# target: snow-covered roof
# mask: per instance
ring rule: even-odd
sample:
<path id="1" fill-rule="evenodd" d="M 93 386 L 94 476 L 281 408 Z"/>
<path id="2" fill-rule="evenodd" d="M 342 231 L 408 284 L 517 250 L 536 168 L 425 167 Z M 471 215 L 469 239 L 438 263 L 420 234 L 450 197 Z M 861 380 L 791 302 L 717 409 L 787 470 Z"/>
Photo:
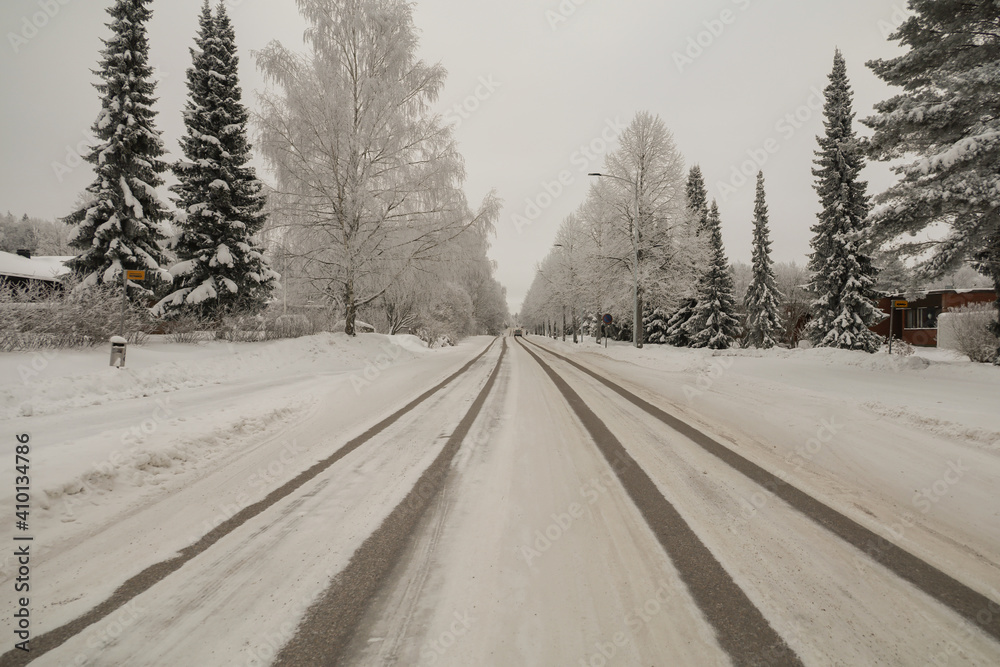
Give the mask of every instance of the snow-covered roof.
<path id="1" fill-rule="evenodd" d="M 0 251 L 0 276 L 4 276 L 54 282 L 71 271 L 63 264 L 73 257 L 37 257 L 27 258 L 16 254 Z"/>
<path id="2" fill-rule="evenodd" d="M 922 299 L 931 295 L 954 294 L 985 293 L 991 293 L 995 291 L 991 288 L 987 287 L 973 287 L 971 288 L 942 288 L 927 290 L 918 290 L 911 292 L 906 292 L 884 293 L 881 298 L 896 299 L 905 299 L 909 294 L 909 298 Z"/>

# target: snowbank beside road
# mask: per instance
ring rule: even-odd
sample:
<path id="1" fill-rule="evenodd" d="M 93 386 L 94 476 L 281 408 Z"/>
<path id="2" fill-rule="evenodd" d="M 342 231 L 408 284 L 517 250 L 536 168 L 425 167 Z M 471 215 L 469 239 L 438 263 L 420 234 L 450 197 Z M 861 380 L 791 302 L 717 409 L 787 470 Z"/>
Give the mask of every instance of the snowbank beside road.
<path id="1" fill-rule="evenodd" d="M 646 369 L 687 376 L 681 386 L 686 402 L 691 403 L 705 393 L 726 384 L 723 378 L 737 379 L 788 400 L 776 400 L 776 407 L 784 409 L 794 404 L 796 391 L 806 391 L 823 395 L 832 402 L 852 404 L 859 408 L 916 428 L 947 436 L 961 438 L 1000 452 L 1000 372 L 992 366 L 970 362 L 966 357 L 944 350 L 920 349 L 912 356 L 893 356 L 824 348 L 806 349 L 738 349 L 714 351 L 648 345 L 639 351 L 624 343 L 612 343 L 607 349 L 588 340 L 580 345 L 550 341 L 563 349 L 635 364 Z"/>
<path id="2" fill-rule="evenodd" d="M 149 344 L 128 348 L 126 369 L 108 367 L 108 349 L 60 351 L 48 350 L 31 353 L 3 353 L 0 358 L 0 419 L 56 414 L 66 410 L 246 379 L 366 369 L 366 365 L 378 366 L 381 356 L 394 361 L 413 359 L 427 348 L 417 337 L 368 335 L 352 338 L 342 334 L 321 334 L 316 336 L 267 342 L 235 344 L 223 342 L 175 344 L 154 336 Z"/>
<path id="3" fill-rule="evenodd" d="M 184 486 L 225 462 L 242 456 L 322 410 L 344 411 L 344 423 L 378 413 L 409 394 L 406 381 L 412 374 L 418 384 L 439 376 L 441 364 L 468 351 L 431 351 L 416 337 L 402 336 L 325 334 L 271 342 L 231 344 L 222 342 L 175 344 L 154 338 L 148 345 L 130 347 L 125 370 L 108 367 L 108 350 L 89 350 L 0 354 L 0 427 L 6 433 L 30 434 L 35 538 L 54 540 L 100 524 L 143 501 Z M 280 438 L 266 447 L 274 449 L 273 473 L 285 476 L 304 464 L 297 453 L 294 465 L 285 465 L 287 443 Z M 0 502 L 12 501 L 12 478 L 0 488 Z M 0 480 L 11 475 L 8 469 L 0 474 Z M 0 580 L 5 573 L 0 559 Z"/>
<path id="4" fill-rule="evenodd" d="M 901 358 L 833 350 L 736 350 L 719 352 L 650 346 L 637 351 L 626 344 L 599 347 L 589 340 L 583 346 L 541 339 L 540 343 L 612 376 L 629 389 L 655 402 L 666 402 L 669 411 L 724 442 L 740 454 L 884 537 L 940 568 L 981 592 L 1000 590 L 1000 509 L 995 501 L 996 480 L 1000 477 L 1000 372 L 991 366 L 964 361 L 936 349 Z M 755 500 L 747 497 L 748 517 L 757 514 Z"/>

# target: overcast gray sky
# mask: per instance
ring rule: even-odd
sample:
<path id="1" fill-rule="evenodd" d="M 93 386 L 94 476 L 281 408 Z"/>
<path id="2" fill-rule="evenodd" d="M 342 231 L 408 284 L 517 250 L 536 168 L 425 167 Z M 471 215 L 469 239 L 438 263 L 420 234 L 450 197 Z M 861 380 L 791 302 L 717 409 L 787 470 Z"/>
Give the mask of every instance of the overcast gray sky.
<path id="1" fill-rule="evenodd" d="M 423 59 L 444 64 L 450 73 L 439 109 L 456 123 L 468 173 L 467 192 L 474 206 L 491 188 L 505 201 L 492 251 L 513 312 L 517 310 L 532 280 L 535 264 L 547 254 L 561 220 L 584 201 L 588 172 L 601 169 L 603 152 L 614 149 L 614 128 L 642 109 L 662 116 L 689 165 L 699 162 L 722 213 L 724 239 L 731 261 L 750 261 L 754 178 L 742 185 L 737 170 L 755 156 L 765 172 L 775 261 L 805 261 L 818 205 L 810 172 L 816 136 L 822 129 L 819 94 L 825 86 L 837 45 L 845 54 L 859 118 L 893 93 L 864 66 L 868 59 L 894 56 L 901 51 L 884 37 L 899 21 L 906 0 L 639 0 L 627 3 L 603 0 L 421 0 L 414 5 Z M 109 0 L 3 0 L 0 4 L 0 106 L 0 210 L 51 218 L 66 215 L 93 175 L 71 155 L 84 140 L 101 104 L 92 85 Z M 159 124 L 173 158 L 178 156 L 186 68 L 201 0 L 154 1 L 150 58 L 159 71 Z M 242 51 L 242 77 L 249 104 L 262 82 L 250 53 L 274 39 L 299 47 L 304 26 L 293 0 L 228 0 Z M 874 165 L 867 172 L 874 193 L 892 182 L 884 165 Z"/>

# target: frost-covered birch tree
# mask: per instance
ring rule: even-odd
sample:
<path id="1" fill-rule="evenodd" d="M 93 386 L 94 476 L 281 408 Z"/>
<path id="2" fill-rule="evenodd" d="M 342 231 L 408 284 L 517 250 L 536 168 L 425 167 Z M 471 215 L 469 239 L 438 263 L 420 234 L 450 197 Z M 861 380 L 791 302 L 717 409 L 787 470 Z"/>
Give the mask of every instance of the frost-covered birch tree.
<path id="1" fill-rule="evenodd" d="M 179 183 L 171 189 L 177 196 L 179 236 L 174 247 L 178 262 L 171 267 L 175 290 L 159 303 L 153 311 L 165 315 L 188 311 L 216 321 L 232 312 L 255 313 L 262 310 L 278 278 L 265 259 L 256 237 L 265 223 L 263 187 L 250 164 L 251 148 L 247 136 L 248 113 L 242 102 L 235 34 L 224 4 L 219 5 L 215 14 L 204 0 L 195 47 L 191 51 L 193 63 L 187 74 L 189 96 L 183 119 L 187 132 L 181 141 L 184 158 L 173 167 Z"/>
<path id="2" fill-rule="evenodd" d="M 592 194 L 603 198 L 613 211 L 609 224 L 608 253 L 603 258 L 607 270 L 615 276 L 624 295 L 633 293 L 627 286 L 634 286 L 637 266 L 640 310 L 645 299 L 655 299 L 677 292 L 679 282 L 691 280 L 686 262 L 681 259 L 691 248 L 685 209 L 686 200 L 682 158 L 675 145 L 671 134 L 661 119 L 647 112 L 639 112 L 621 136 L 619 148 L 607 156 L 603 187 L 592 190 Z"/>
<path id="3" fill-rule="evenodd" d="M 898 251 L 922 256 L 924 276 L 939 276 L 971 259 L 982 273 L 989 275 L 1000 294 L 1000 146 L 1000 10 L 994 2 L 969 2 L 965 0 L 911 0 L 909 6 L 913 13 L 890 38 L 909 50 L 897 58 L 869 62 L 876 76 L 901 89 L 898 94 L 876 105 L 876 115 L 862 121 L 875 131 L 870 143 L 870 156 L 885 161 L 910 158 L 909 162 L 893 167 L 901 181 L 875 199 L 878 206 L 871 214 L 874 242 L 886 244 L 914 235 L 918 238 L 898 245 Z M 936 230 L 940 225 L 947 230 L 942 234 Z M 1000 323 L 994 331 L 1000 336 Z"/>
<path id="4" fill-rule="evenodd" d="M 129 297 L 134 300 L 144 300 L 165 283 L 170 284 L 171 277 L 164 267 L 168 260 L 160 244 L 165 238 L 166 208 L 155 190 L 163 184 L 162 175 L 167 169 L 161 136 L 155 126 L 156 113 L 153 108 L 155 84 L 148 56 L 149 48 L 146 26 L 151 17 L 150 0 L 119 0 L 109 9 L 111 37 L 105 40 L 98 72 L 101 82 L 95 86 L 102 96 L 102 109 L 92 129 L 99 142 L 84 159 L 95 167 L 96 178 L 86 190 L 83 206 L 63 220 L 73 227 L 68 241 L 80 254 L 67 264 L 82 278 L 84 286 L 123 282 L 123 271 L 146 270 L 146 282 L 129 282 Z"/>
<path id="5" fill-rule="evenodd" d="M 444 68 L 419 61 L 412 5 L 402 0 L 296 0 L 310 26 L 306 34 L 308 52 L 301 56 L 274 42 L 258 55 L 258 64 L 275 89 L 262 96 L 261 148 L 276 177 L 275 192 L 289 234 L 294 235 L 310 282 L 329 299 L 339 301 L 345 313 L 345 330 L 352 335 L 358 308 L 378 300 L 413 264 L 437 260 L 448 243 L 470 227 L 491 228 L 498 206 L 491 195 L 475 215 L 460 190 L 465 170 L 450 130 L 430 110 L 445 81 Z"/>

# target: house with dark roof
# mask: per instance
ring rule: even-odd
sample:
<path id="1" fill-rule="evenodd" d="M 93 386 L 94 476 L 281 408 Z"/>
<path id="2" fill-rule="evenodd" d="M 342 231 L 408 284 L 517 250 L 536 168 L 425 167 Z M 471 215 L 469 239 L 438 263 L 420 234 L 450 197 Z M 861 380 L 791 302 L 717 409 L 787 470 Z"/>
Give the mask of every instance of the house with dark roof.
<path id="1" fill-rule="evenodd" d="M 62 279 L 69 275 L 70 270 L 64 263 L 73 257 L 32 257 L 30 253 L 22 251 L 16 254 L 0 251 L 0 286 L 8 286 L 20 289 L 39 287 L 54 289 L 61 287 Z"/>

